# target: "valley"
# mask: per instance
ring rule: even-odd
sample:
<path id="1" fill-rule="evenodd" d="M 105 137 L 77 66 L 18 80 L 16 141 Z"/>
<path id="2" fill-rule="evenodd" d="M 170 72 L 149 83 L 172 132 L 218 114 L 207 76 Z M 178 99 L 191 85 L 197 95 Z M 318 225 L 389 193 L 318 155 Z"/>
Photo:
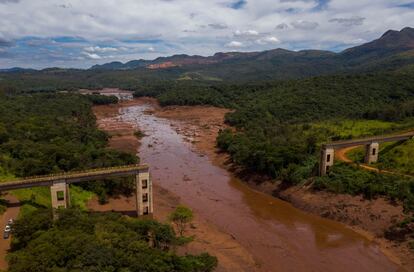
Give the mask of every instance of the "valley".
<path id="1" fill-rule="evenodd" d="M 225 158 L 216 154 L 214 143 L 215 136 L 223 125 L 224 110 L 209 108 L 175 108 L 159 109 L 153 100 L 144 99 L 136 103 L 126 101 L 125 106 L 115 106 L 103 111 L 95 109 L 96 116 L 107 116 L 97 121 L 101 128 L 115 128 L 117 124 L 129 124 L 136 129 L 142 130 L 146 136 L 142 140 L 139 150 L 140 158 L 153 166 L 152 174 L 156 185 L 166 189 L 178 197 L 180 202 L 190 206 L 202 220 L 211 224 L 221 232 L 232 237 L 237 244 L 251 255 L 258 271 L 280 271 L 294 269 L 298 271 L 306 271 L 310 266 L 314 269 L 332 269 L 332 265 L 339 263 L 344 255 L 350 256 L 359 255 L 358 260 L 341 264 L 345 272 L 354 266 L 367 271 L 374 269 L 388 271 L 395 265 L 383 253 L 379 244 L 373 243 L 367 238 L 340 224 L 303 213 L 282 201 L 251 190 L 230 173 L 222 168 Z M 304 259 L 305 265 L 294 262 L 296 258 Z M 250 232 L 251 228 L 259 231 L 258 236 Z M 325 260 L 322 267 L 318 258 L 322 256 Z M 215 249 L 211 245 L 204 248 L 208 251 Z M 279 251 L 285 252 L 280 258 L 276 258 Z M 223 271 L 229 271 L 225 261 Z M 157 116 L 167 117 L 169 119 L 161 119 Z M 119 114 L 115 114 L 115 109 L 119 109 Z M 295 237 L 294 241 L 286 238 Z M 384 252 L 392 256 L 386 249 Z M 393 257 L 394 261 L 400 259 Z M 306 252 L 307 257 L 302 253 Z"/>
<path id="2" fill-rule="evenodd" d="M 252 30 L 233 32 L 234 41 L 221 45 L 222 51 L 205 56 L 181 54 L 145 59 L 114 58 L 119 52 L 142 52 L 147 45 L 133 49 L 126 46 L 131 40 L 123 40 L 123 47 L 84 46 L 76 61 L 94 64 L 84 69 L 67 66 L 37 69 L 13 68 L 0 70 L 0 180 L 2 221 L 5 226 L 0 248 L 0 268 L 9 272 L 96 271 L 202 272 L 247 271 L 414 271 L 414 141 L 410 136 L 396 137 L 378 146 L 373 137 L 407 133 L 414 129 L 414 28 L 405 27 L 387 32 L 372 41 L 353 43 L 343 50 L 287 50 L 264 44 L 270 38 Z M 335 142 L 371 138 L 358 142 L 371 148 L 369 160 L 364 163 L 364 146 L 334 150 Z M 5 43 L 0 32 L 0 59 L 5 45 L 16 50 L 23 43 Z M 77 40 L 69 42 L 75 47 L 87 41 Z M 71 179 L 75 172 L 89 171 Z M 250 50 L 249 44 L 264 50 Z M 24 179 L 28 177 L 55 175 L 41 178 Z M 147 48 L 154 54 L 156 49 L 152 46 Z M 11 217 L 17 220 L 11 224 L 7 222 Z M 52 47 L 60 42 L 52 39 Z M 156 39 L 150 42 L 163 43 Z"/>

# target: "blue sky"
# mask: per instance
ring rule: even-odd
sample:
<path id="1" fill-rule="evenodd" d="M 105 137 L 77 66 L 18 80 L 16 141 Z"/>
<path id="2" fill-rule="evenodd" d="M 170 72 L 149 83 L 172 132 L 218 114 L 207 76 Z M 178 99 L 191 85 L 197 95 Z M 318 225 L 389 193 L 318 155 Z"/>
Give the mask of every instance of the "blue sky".
<path id="1" fill-rule="evenodd" d="M 143 58 L 148 59 L 175 54 L 194 54 L 206 56 L 225 51 L 252 51 L 272 49 L 280 47 L 293 50 L 310 49 L 321 49 L 337 51 L 375 39 L 389 29 L 399 30 L 407 26 L 414 27 L 414 1 L 366 0 L 351 1 L 345 0 L 155 0 L 0 0 L 0 68 L 19 66 L 36 68 L 53 67 L 72 67 L 87 68 L 94 64 L 115 61 L 126 61 Z"/>

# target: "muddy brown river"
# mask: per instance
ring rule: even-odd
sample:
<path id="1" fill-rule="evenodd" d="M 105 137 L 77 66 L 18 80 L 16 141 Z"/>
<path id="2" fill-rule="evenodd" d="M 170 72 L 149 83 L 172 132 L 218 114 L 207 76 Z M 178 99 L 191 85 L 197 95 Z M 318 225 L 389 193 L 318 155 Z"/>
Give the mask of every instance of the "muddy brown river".
<path id="1" fill-rule="evenodd" d="M 288 203 L 254 191 L 235 178 L 227 171 L 213 164 L 208 157 L 198 153 L 192 145 L 176 132 L 173 125 L 174 121 L 143 113 L 153 107 L 148 104 L 122 107 L 118 116 L 108 122 L 120 121 L 137 125 L 147 136 L 143 138 L 139 152 L 142 162 L 149 164 L 154 182 L 180 196 L 183 203 L 194 209 L 196 213 L 215 225 L 222 231 L 231 235 L 250 252 L 258 263 L 261 271 L 400 271 L 398 267 L 383 254 L 378 246 L 342 224 L 305 213 L 295 208 Z"/>

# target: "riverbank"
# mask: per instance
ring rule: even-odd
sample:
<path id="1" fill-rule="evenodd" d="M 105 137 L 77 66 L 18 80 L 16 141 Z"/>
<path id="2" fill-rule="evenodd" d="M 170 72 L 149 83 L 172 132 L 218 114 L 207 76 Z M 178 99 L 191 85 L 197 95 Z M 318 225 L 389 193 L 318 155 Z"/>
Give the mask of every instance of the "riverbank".
<path id="1" fill-rule="evenodd" d="M 186 235 L 195 237 L 194 241 L 184 247 L 180 248 L 181 253 L 197 254 L 203 252 L 207 252 L 217 257 L 219 262 L 216 271 L 222 272 L 231 271 L 256 271 L 258 266 L 251 254 L 230 235 L 221 231 L 215 226 L 203 218 L 196 212 L 193 212 L 195 216 L 190 228 L 187 231 Z M 125 101 L 117 105 L 112 105 L 98 106 L 94 107 L 94 113 L 97 119 L 98 127 L 108 133 L 111 137 L 109 141 L 109 147 L 114 149 L 136 153 L 140 145 L 139 139 L 134 136 L 134 132 L 141 129 L 139 127 L 115 118 L 116 123 L 113 122 L 113 118 L 118 115 L 119 110 L 124 107 L 149 103 L 154 104 L 154 109 L 158 110 L 156 102 L 151 99 L 139 99 L 141 100 Z M 182 204 L 180 197 L 159 185 L 159 181 L 153 180 L 154 185 L 153 190 L 155 202 L 154 203 L 154 218 L 162 222 L 167 222 L 168 216 L 178 205 Z M 125 214 L 133 214 L 135 211 L 135 201 L 134 196 L 128 197 L 121 196 L 116 198 L 109 198 L 108 203 L 104 205 L 100 205 L 97 198 L 93 198 L 88 204 L 88 209 L 96 211 L 113 211 L 122 212 Z"/>
<path id="2" fill-rule="evenodd" d="M 380 245 L 381 249 L 390 259 L 399 264 L 408 271 L 414 271 L 414 254 L 406 244 L 390 241 L 384 238 L 384 231 L 396 223 L 404 219 L 403 209 L 402 205 L 390 202 L 382 197 L 374 200 L 366 200 L 359 196 L 342 195 L 312 190 L 310 186 L 295 186 L 287 188 L 280 187 L 280 183 L 269 180 L 257 182 L 261 177 L 249 177 L 243 179 L 254 189 L 269 194 L 287 201 L 302 210 L 327 218 L 344 223 L 365 236 L 370 240 Z M 226 126 L 223 123 L 226 110 L 212 107 L 180 107 L 175 106 L 159 109 L 154 113 L 160 117 L 175 120 L 176 131 L 190 140 L 198 151 L 210 157 L 215 164 L 230 171 L 235 170 L 230 163 L 226 154 L 219 153 L 215 146 L 218 131 Z"/>
<path id="3" fill-rule="evenodd" d="M 147 136 L 142 138 L 139 153 L 142 162 L 150 164 L 154 184 L 165 189 L 178 198 L 180 202 L 192 208 L 196 215 L 204 225 L 209 225 L 209 232 L 217 231 L 226 237 L 230 237 L 253 260 L 251 266 L 240 265 L 240 269 L 226 268 L 226 257 L 238 262 L 236 258 L 227 252 L 225 257 L 215 254 L 216 249 L 211 244 L 218 235 L 206 236 L 205 243 L 210 247 L 207 251 L 223 260 L 219 271 L 347 271 L 351 270 L 366 271 L 399 271 L 399 267 L 384 255 L 377 243 L 372 243 L 368 237 L 352 230 L 337 222 L 306 213 L 279 199 L 250 188 L 227 170 L 232 165 L 227 165 L 227 155 L 217 154 L 215 148 L 215 139 L 219 130 L 225 127 L 223 121 L 226 110 L 209 107 L 179 107 L 159 108 L 153 99 L 140 99 L 116 105 L 113 116 L 98 119 L 98 124 L 116 128 L 118 123 L 122 128 L 126 124 L 132 125 L 132 130 L 139 129 Z M 163 202 L 163 196 L 155 201 Z M 223 249 L 223 245 L 217 245 L 218 249 Z M 131 207 L 132 201 L 127 205 Z"/>

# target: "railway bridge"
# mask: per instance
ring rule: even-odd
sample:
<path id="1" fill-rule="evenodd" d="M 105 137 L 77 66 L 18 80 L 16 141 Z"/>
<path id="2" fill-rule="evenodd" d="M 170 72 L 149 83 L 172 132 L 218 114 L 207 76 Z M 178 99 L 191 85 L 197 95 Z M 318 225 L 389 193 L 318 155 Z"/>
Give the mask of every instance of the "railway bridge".
<path id="1" fill-rule="evenodd" d="M 100 180 L 108 178 L 134 176 L 136 185 L 135 193 L 136 199 L 136 206 L 137 216 L 154 213 L 153 212 L 152 182 L 150 178 L 149 167 L 148 165 L 127 165 L 125 166 L 93 169 L 85 171 L 73 172 L 65 172 L 65 173 L 31 177 L 0 183 L 0 192 L 18 189 L 38 187 L 50 187 L 52 208 L 55 210 L 59 208 L 66 208 L 70 206 L 69 184 L 96 180 Z"/>
<path id="2" fill-rule="evenodd" d="M 365 158 L 364 160 L 366 164 L 374 163 L 378 161 L 379 145 L 380 143 L 387 142 L 403 141 L 408 140 L 414 138 L 414 132 L 413 132 L 403 134 L 390 136 L 382 136 L 359 139 L 350 140 L 336 141 L 331 143 L 323 144 L 321 150 L 319 169 L 320 176 L 326 175 L 329 171 L 330 167 L 334 165 L 334 161 L 335 151 L 336 150 L 348 147 L 365 145 Z"/>

